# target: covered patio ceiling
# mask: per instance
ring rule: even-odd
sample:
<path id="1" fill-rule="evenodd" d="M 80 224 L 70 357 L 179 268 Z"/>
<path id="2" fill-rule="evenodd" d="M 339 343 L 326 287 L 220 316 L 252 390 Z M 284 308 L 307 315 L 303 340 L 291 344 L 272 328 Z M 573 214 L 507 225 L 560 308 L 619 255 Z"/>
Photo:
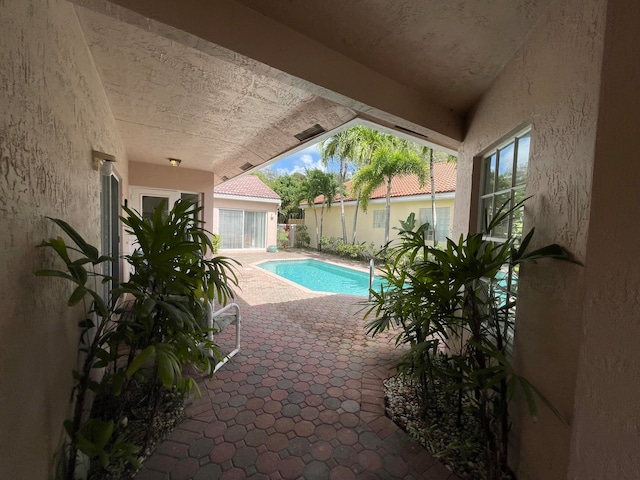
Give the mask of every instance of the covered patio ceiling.
<path id="1" fill-rule="evenodd" d="M 490 2 L 435 0 L 325 0 L 317 3 L 304 0 L 185 0 L 178 3 L 167 0 L 73 0 L 87 43 L 100 74 L 130 160 L 166 166 L 168 157 L 181 158 L 183 167 L 214 172 L 217 184 L 306 145 L 295 136 L 316 125 L 328 132 L 356 119 L 368 120 L 454 151 L 464 136 L 466 116 L 517 49 L 552 0 L 497 0 Z"/>

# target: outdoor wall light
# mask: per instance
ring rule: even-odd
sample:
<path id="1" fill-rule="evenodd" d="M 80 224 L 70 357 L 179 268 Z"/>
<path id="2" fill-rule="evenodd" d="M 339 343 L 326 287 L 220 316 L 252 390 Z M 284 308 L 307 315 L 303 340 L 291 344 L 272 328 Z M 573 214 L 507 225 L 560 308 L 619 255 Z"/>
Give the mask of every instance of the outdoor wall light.
<path id="1" fill-rule="evenodd" d="M 168 158 L 169 162 L 173 167 L 177 167 L 180 165 L 181 161 L 180 159 L 172 158 Z"/>
<path id="2" fill-rule="evenodd" d="M 111 176 L 113 173 L 113 165 L 116 161 L 115 156 L 109 155 L 105 153 L 94 150 L 92 150 L 93 169 L 100 172 L 101 176 Z"/>

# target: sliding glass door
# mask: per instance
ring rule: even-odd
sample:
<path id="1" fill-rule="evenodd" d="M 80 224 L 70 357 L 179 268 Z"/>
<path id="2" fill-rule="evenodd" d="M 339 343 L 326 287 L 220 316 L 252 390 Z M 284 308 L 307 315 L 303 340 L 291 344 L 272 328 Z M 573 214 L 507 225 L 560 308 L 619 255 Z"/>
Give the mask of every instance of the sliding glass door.
<path id="1" fill-rule="evenodd" d="M 219 214 L 219 231 L 221 239 L 221 248 L 226 249 L 243 249 L 266 248 L 266 212 L 256 212 L 237 210 L 230 210 L 220 209 Z"/>

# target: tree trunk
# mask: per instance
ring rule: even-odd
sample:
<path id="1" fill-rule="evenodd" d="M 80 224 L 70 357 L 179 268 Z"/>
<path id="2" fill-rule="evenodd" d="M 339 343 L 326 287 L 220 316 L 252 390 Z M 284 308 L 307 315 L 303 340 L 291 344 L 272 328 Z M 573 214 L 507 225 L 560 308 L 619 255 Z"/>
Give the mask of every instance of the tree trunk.
<path id="1" fill-rule="evenodd" d="M 430 149 L 429 162 L 429 168 L 431 188 L 431 200 L 432 222 L 433 238 L 433 242 L 434 246 L 438 246 L 437 229 L 436 199 L 435 185 L 433 154 L 433 149 Z"/>
<path id="2" fill-rule="evenodd" d="M 354 216 L 353 229 L 352 240 L 352 244 L 355 245 L 356 241 L 357 220 L 359 207 L 360 200 L 358 198 L 356 201 Z"/>
<path id="3" fill-rule="evenodd" d="M 386 203 L 385 226 L 385 246 L 389 242 L 390 212 L 390 206 L 391 200 L 390 202 L 391 188 L 391 177 L 387 181 Z"/>
<path id="4" fill-rule="evenodd" d="M 346 164 L 343 171 L 341 171 L 340 186 L 340 195 L 341 217 L 343 237 L 343 243 L 347 244 L 347 237 L 346 222 L 344 208 L 344 183 L 346 176 Z"/>
<path id="5" fill-rule="evenodd" d="M 317 212 L 316 208 L 313 208 L 315 220 L 316 239 L 317 241 L 317 250 L 319 251 L 321 250 L 320 237 L 320 233 L 318 219 Z"/>
<path id="6" fill-rule="evenodd" d="M 320 239 L 318 245 L 318 250 L 321 251 L 321 247 L 323 224 L 324 206 L 324 204 L 321 209 L 320 224 Z"/>

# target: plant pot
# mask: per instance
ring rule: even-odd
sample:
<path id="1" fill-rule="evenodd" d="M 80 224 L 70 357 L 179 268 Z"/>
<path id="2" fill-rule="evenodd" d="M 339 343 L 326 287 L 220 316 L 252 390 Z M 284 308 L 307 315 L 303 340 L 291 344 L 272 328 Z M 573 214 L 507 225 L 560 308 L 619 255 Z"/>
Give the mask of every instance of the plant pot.
<path id="1" fill-rule="evenodd" d="M 275 253 L 277 251 L 277 247 L 274 245 L 272 245 L 267 247 L 267 251 L 271 253 Z"/>

